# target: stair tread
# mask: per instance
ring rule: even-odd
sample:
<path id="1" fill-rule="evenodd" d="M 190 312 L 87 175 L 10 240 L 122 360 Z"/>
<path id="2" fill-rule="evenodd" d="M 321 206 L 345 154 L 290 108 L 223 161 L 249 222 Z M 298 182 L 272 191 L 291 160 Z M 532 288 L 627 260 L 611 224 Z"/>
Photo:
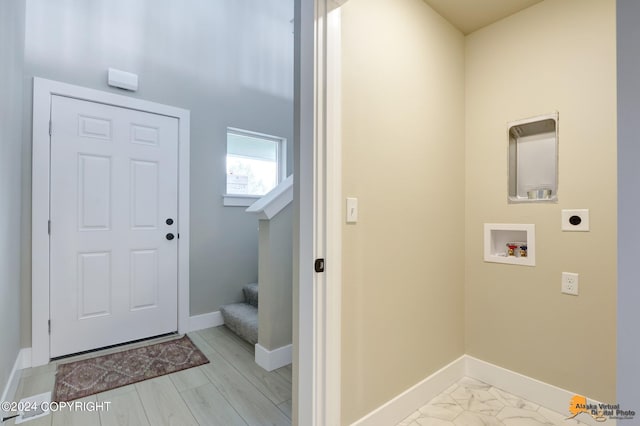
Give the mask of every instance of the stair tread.
<path id="1" fill-rule="evenodd" d="M 238 303 L 221 306 L 220 311 L 225 321 L 225 325 L 245 340 L 253 344 L 258 343 L 258 310 L 255 306 L 245 303 Z"/>

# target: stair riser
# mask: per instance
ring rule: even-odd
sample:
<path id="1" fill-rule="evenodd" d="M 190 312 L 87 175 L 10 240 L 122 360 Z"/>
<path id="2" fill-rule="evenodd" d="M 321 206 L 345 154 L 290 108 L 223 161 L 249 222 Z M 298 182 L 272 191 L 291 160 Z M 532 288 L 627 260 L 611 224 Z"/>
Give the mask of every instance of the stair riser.
<path id="1" fill-rule="evenodd" d="M 245 298 L 245 302 L 257 308 L 258 308 L 259 299 L 258 296 L 258 284 L 250 284 L 243 287 L 243 293 Z"/>
<path id="2" fill-rule="evenodd" d="M 223 317 L 226 326 L 229 328 L 242 338 L 252 344 L 258 343 L 258 312 L 256 307 L 245 303 L 226 305 L 220 307 L 220 311 Z"/>

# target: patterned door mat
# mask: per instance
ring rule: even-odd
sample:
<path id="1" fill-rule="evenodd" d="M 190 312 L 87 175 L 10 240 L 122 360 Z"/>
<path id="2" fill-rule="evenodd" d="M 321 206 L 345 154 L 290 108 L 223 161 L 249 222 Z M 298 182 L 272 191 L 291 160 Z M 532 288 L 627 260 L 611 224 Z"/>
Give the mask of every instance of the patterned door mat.
<path id="1" fill-rule="evenodd" d="M 208 359 L 193 343 L 186 335 L 178 339 L 150 345 L 64 364 L 57 366 L 55 386 L 52 400 L 58 402 L 69 401 L 149 379 L 209 363 Z"/>

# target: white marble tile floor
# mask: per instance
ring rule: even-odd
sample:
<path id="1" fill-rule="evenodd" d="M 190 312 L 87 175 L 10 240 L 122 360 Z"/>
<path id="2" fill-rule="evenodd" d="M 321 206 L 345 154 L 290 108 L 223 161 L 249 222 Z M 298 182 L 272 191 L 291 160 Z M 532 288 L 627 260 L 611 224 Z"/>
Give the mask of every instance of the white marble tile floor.
<path id="1" fill-rule="evenodd" d="M 565 416 L 518 397 L 495 387 L 474 379 L 465 377 L 427 403 L 396 426 L 530 426 L 587 425 L 576 420 L 567 420 Z"/>

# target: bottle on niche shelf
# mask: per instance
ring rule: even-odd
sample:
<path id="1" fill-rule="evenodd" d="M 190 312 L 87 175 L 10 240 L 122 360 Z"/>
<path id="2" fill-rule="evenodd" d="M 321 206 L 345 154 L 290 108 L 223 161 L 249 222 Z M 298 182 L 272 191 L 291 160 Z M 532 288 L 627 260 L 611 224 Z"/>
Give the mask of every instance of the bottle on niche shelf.
<path id="1" fill-rule="evenodd" d="M 527 257 L 527 245 L 521 245 L 520 248 L 520 257 Z"/>

